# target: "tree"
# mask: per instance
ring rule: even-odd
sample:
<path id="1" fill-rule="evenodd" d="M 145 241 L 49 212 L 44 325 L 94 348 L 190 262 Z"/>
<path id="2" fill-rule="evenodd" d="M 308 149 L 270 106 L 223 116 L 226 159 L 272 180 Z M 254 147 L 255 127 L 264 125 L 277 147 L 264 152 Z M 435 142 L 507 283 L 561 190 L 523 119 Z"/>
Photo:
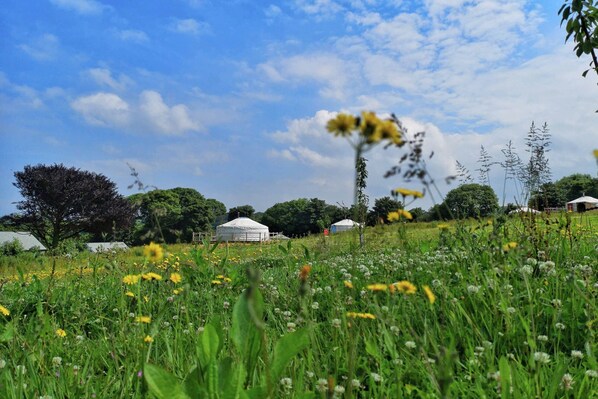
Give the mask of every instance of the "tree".
<path id="1" fill-rule="evenodd" d="M 108 233 L 117 229 L 128 229 L 133 221 L 133 209 L 127 200 L 117 192 L 115 184 L 106 177 L 102 175 L 58 164 L 48 166 L 40 164 L 35 166 L 27 165 L 23 170 L 14 174 L 16 181 L 13 185 L 18 188 L 24 200 L 17 203 L 17 209 L 22 212 L 24 222 L 48 248 L 55 249 L 63 240 L 75 237 L 84 232 L 98 233 Z"/>
<path id="2" fill-rule="evenodd" d="M 522 165 L 519 176 L 524 185 L 526 192 L 526 196 L 530 196 L 537 192 L 541 185 L 550 181 L 551 172 L 548 163 L 547 153 L 549 152 L 550 140 L 550 135 L 548 126 L 545 122 L 541 128 L 537 128 L 534 122 L 531 123 L 530 129 L 525 140 L 527 149 L 525 150 L 530 154 L 530 158 L 527 164 Z"/>
<path id="3" fill-rule="evenodd" d="M 383 223 L 388 223 L 388 213 L 392 212 L 396 212 L 399 208 L 403 208 L 402 202 L 387 196 L 381 198 L 377 198 L 374 202 L 373 209 L 369 212 L 368 217 L 368 225 L 375 225 L 381 221 Z"/>
<path id="4" fill-rule="evenodd" d="M 542 212 L 545 208 L 565 207 L 564 206 L 567 201 L 562 188 L 551 182 L 541 185 L 537 192 L 533 194 L 528 202 L 528 206 L 529 206 Z"/>
<path id="5" fill-rule="evenodd" d="M 581 196 L 586 195 L 598 198 L 598 178 L 594 178 L 588 174 L 573 174 L 564 177 L 555 182 L 555 186 L 561 191 L 564 202 L 559 206 L 564 206 L 564 203 L 575 199 Z"/>
<path id="6" fill-rule="evenodd" d="M 561 25 L 566 21 L 566 29 L 567 35 L 565 41 L 567 41 L 571 36 L 576 44 L 574 50 L 578 58 L 583 54 L 587 54 L 591 56 L 590 68 L 584 71 L 582 75 L 585 77 L 591 68 L 598 74 L 598 56 L 596 50 L 598 46 L 598 3 L 595 4 L 594 0 L 566 0 L 559 10 L 558 14 L 562 16 Z"/>
<path id="7" fill-rule="evenodd" d="M 243 206 L 239 206 L 231 208 L 228 213 L 228 221 L 234 220 L 238 217 L 246 217 L 251 218 L 255 212 L 255 209 L 250 205 L 241 205 Z"/>
<path id="8" fill-rule="evenodd" d="M 494 191 L 490 186 L 475 184 L 465 184 L 450 191 L 446 197 L 444 203 L 453 216 L 458 218 L 479 217 L 484 217 L 488 216 L 498 209 L 498 199 Z"/>
<path id="9" fill-rule="evenodd" d="M 279 231 L 283 232 L 287 235 L 302 235 L 312 233 L 319 233 L 333 221 L 339 220 L 343 218 L 340 208 L 333 205 L 326 204 L 325 201 L 315 198 L 309 199 L 302 198 L 275 204 L 264 212 L 261 218 L 261 222 L 269 227 L 271 231 Z"/>

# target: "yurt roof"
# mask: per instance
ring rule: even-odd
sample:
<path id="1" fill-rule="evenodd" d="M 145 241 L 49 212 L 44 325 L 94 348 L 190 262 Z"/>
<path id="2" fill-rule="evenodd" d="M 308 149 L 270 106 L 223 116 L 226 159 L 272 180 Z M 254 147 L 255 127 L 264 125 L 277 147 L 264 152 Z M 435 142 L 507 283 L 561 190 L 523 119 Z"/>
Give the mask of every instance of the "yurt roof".
<path id="1" fill-rule="evenodd" d="M 223 224 L 222 224 L 217 227 L 229 227 L 243 229 L 256 228 L 267 229 L 268 227 L 257 222 L 249 218 L 245 217 L 240 217 Z"/>
<path id="2" fill-rule="evenodd" d="M 0 244 L 8 243 L 14 240 L 18 240 L 22 246 L 24 250 L 29 250 L 35 248 L 37 248 L 42 251 L 47 249 L 44 245 L 39 242 L 31 233 L 27 232 L 0 232 Z"/>
<path id="3" fill-rule="evenodd" d="M 358 223 L 353 221 L 350 219 L 344 219 L 342 220 L 332 224 L 334 226 L 353 226 L 358 225 Z"/>
<path id="4" fill-rule="evenodd" d="M 86 244 L 87 249 L 92 252 L 99 252 L 115 250 L 124 250 L 129 248 L 124 242 L 91 242 Z"/>
<path id="5" fill-rule="evenodd" d="M 583 196 L 581 197 L 571 201 L 567 202 L 567 204 L 582 203 L 594 203 L 594 204 L 598 203 L 598 199 L 588 196 Z"/>

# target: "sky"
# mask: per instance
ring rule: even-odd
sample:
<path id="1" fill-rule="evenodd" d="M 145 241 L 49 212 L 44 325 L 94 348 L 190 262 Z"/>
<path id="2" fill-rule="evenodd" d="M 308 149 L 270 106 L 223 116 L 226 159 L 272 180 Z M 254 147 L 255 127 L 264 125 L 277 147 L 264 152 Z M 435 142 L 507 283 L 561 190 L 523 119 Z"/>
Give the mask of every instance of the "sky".
<path id="1" fill-rule="evenodd" d="M 93 0 L 6 0 L 0 10 L 0 216 L 14 212 L 21 197 L 14 185 L 14 173 L 29 165 L 58 163 L 106 175 L 124 196 L 135 194 L 130 166 L 136 170 L 144 184 L 161 188 L 190 187 L 231 207 L 247 204 L 262 212 L 279 201 L 317 197 L 329 203 L 351 205 L 353 196 L 353 153 L 349 143 L 326 132 L 325 124 L 339 112 L 396 114 L 410 135 L 425 131 L 424 151 L 435 155 L 425 162 L 442 195 L 458 186 L 445 184 L 444 179 L 456 173 L 456 161 L 464 164 L 476 179 L 481 146 L 498 162 L 503 161 L 502 151 L 510 140 L 523 160 L 529 158 L 523 141 L 532 123 L 547 123 L 553 138 L 548 156 L 553 180 L 574 173 L 597 173 L 591 149 L 598 148 L 598 91 L 596 75 L 581 76 L 591 59 L 576 57 L 556 14 L 561 2 L 513 0 L 302 0 L 272 1 L 246 0 L 182 0 L 130 2 Z M 406 149 L 378 147 L 367 153 L 369 204 L 398 187 L 422 190 L 419 181 L 405 182 L 398 176 L 384 178 L 385 172 L 396 165 Z M 519 201 L 511 183 L 503 191 L 504 171 L 495 165 L 489 174 L 497 195 L 509 202 Z M 434 203 L 429 195 L 409 205 L 426 209 Z"/>

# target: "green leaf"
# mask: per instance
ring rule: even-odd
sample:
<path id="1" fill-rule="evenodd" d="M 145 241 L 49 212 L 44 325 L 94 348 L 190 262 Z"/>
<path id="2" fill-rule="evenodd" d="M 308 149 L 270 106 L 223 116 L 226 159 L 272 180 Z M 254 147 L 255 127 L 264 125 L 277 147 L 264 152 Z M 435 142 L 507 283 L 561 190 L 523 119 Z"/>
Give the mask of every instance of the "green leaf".
<path id="1" fill-rule="evenodd" d="M 8 342 L 13 340 L 15 330 L 12 322 L 6 324 L 4 330 L 0 336 L 0 342 Z"/>
<path id="2" fill-rule="evenodd" d="M 501 379 L 500 377 L 501 391 L 501 399 L 506 399 L 510 397 L 510 384 L 512 383 L 512 379 L 510 366 L 507 357 L 502 356 L 499 361 L 499 368 Z"/>
<path id="3" fill-rule="evenodd" d="M 190 371 L 185 378 L 183 382 L 186 394 L 192 398 L 201 398 L 208 395 L 207 394 L 200 384 L 201 377 L 199 369 L 196 365 Z"/>
<path id="4" fill-rule="evenodd" d="M 246 391 L 246 394 L 247 398 L 252 399 L 262 399 L 266 397 L 267 397 L 267 389 L 264 387 L 256 387 Z"/>
<path id="5" fill-rule="evenodd" d="M 218 352 L 220 345 L 220 340 L 217 332 L 215 328 L 211 324 L 207 324 L 204 328 L 204 330 L 201 335 L 198 344 L 198 351 L 199 361 L 202 367 L 203 368 L 207 367 L 211 362 L 215 362 L 217 358 Z"/>
<path id="6" fill-rule="evenodd" d="M 223 399 L 238 399 L 247 397 L 243 389 L 245 378 L 246 380 L 246 373 L 242 364 L 235 364 L 230 357 L 222 360 L 219 364 L 220 387 Z"/>
<path id="7" fill-rule="evenodd" d="M 255 288 L 248 288 L 239 298 L 234 306 L 232 319 L 231 338 L 234 344 L 245 363 L 247 372 L 251 374 L 256 364 L 261 345 L 260 333 L 258 325 L 261 327 L 263 322 L 263 299 L 259 290 Z"/>
<path id="8" fill-rule="evenodd" d="M 186 394 L 181 382 L 173 375 L 157 366 L 150 364 L 146 364 L 144 368 L 144 376 L 149 388 L 149 391 L 159 399 L 192 399 Z"/>
<path id="9" fill-rule="evenodd" d="M 380 351 L 378 346 L 375 340 L 370 339 L 366 339 L 365 342 L 366 352 L 377 359 L 380 358 Z"/>
<path id="10" fill-rule="evenodd" d="M 283 372 L 290 362 L 295 356 L 309 345 L 309 337 L 310 331 L 308 327 L 286 334 L 278 340 L 275 346 L 272 365 L 271 367 L 272 377 L 275 382 L 281 377 Z"/>

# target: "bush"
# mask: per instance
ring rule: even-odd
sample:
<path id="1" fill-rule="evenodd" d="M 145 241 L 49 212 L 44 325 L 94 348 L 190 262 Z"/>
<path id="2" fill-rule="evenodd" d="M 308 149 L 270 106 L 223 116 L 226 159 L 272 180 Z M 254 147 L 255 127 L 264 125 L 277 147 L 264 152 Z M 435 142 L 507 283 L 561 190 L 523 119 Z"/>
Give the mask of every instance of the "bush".
<path id="1" fill-rule="evenodd" d="M 0 255 L 5 256 L 15 256 L 20 254 L 24 252 L 24 249 L 20 241 L 15 238 L 11 241 L 10 242 L 6 242 L 0 245 Z"/>

